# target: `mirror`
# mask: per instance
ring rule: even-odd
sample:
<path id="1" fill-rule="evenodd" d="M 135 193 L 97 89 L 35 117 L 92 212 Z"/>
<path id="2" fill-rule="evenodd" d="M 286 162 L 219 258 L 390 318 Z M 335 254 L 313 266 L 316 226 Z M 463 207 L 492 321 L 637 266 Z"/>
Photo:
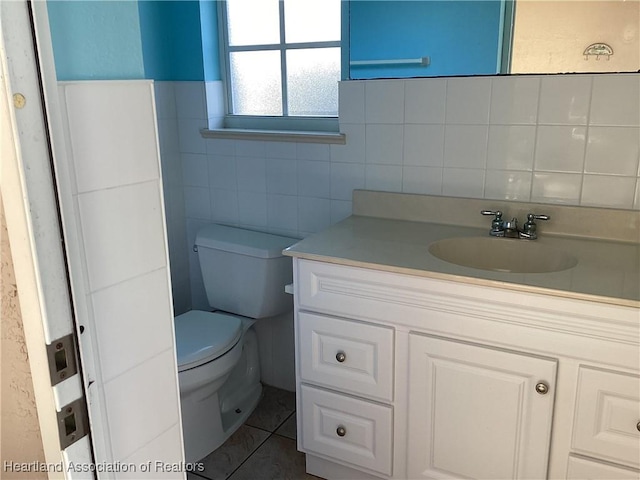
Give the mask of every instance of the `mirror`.
<path id="1" fill-rule="evenodd" d="M 351 79 L 422 77 L 439 76 L 547 73 L 638 72 L 640 68 L 640 0 L 352 0 L 349 5 L 349 58 Z"/>

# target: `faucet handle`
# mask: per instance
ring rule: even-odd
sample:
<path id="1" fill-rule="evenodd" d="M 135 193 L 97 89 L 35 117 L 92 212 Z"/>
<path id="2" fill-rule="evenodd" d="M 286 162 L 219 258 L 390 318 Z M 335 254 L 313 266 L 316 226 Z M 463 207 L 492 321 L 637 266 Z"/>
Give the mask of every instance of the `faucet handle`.
<path id="1" fill-rule="evenodd" d="M 522 231 L 522 237 L 525 238 L 532 239 L 532 240 L 537 238 L 537 228 L 536 224 L 534 220 L 550 220 L 551 217 L 547 215 L 541 215 L 530 213 L 527 216 L 527 221 L 524 223 Z"/>
<path id="2" fill-rule="evenodd" d="M 493 215 L 494 217 L 492 221 L 490 235 L 495 236 L 502 236 L 504 229 L 502 217 L 503 213 L 498 210 L 494 211 L 488 210 L 482 210 L 480 213 L 483 215 Z"/>
<path id="3" fill-rule="evenodd" d="M 530 213 L 527 216 L 527 222 L 531 222 L 534 223 L 533 220 L 550 220 L 551 217 L 547 215 L 541 215 Z"/>

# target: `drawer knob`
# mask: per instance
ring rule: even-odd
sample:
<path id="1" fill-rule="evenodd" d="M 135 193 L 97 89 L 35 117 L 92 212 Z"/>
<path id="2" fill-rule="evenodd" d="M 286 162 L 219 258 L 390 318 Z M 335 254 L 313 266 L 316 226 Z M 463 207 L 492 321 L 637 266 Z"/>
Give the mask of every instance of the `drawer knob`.
<path id="1" fill-rule="evenodd" d="M 340 425 L 341 426 L 338 426 L 336 430 L 336 434 L 340 437 L 344 437 L 346 434 L 346 429 L 344 426 Z"/>
<path id="2" fill-rule="evenodd" d="M 549 390 L 549 388 L 547 384 L 543 382 L 540 382 L 536 384 L 535 389 L 538 394 L 543 395 L 547 394 Z"/>
<path id="3" fill-rule="evenodd" d="M 346 359 L 346 355 L 345 352 L 339 351 L 336 355 L 336 359 L 339 363 L 343 363 Z"/>
<path id="4" fill-rule="evenodd" d="M 640 432 L 640 421 L 638 421 L 638 423 L 636 425 L 637 430 Z"/>

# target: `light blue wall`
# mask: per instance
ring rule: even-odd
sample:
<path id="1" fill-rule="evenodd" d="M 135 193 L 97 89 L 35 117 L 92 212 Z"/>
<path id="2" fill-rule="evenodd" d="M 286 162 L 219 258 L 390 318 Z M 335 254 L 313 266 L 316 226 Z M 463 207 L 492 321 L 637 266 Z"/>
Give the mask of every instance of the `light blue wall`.
<path id="1" fill-rule="evenodd" d="M 216 2 L 212 0 L 175 0 L 171 1 L 131 0 L 123 1 L 101 0 L 49 0 L 48 9 L 57 75 L 59 80 L 116 79 L 130 79 L 145 78 L 164 81 L 199 81 L 220 79 Z"/>
<path id="2" fill-rule="evenodd" d="M 58 80 L 117 79 L 137 79 L 145 77 L 138 5 L 138 1 L 80 1 L 50 0 L 47 4 Z"/>
<path id="3" fill-rule="evenodd" d="M 211 81 L 221 80 L 219 48 L 217 2 L 214 0 L 200 0 L 200 17 L 202 41 L 202 55 L 204 66 L 204 80 Z"/>
<path id="4" fill-rule="evenodd" d="M 484 74 L 495 74 L 500 51 L 501 0 L 482 1 L 478 0 L 465 1 L 461 0 L 420 0 L 400 1 L 356 0 L 350 2 L 350 60 L 389 59 L 431 57 L 431 65 L 427 67 L 412 66 L 376 67 L 350 67 L 350 79 L 377 78 L 400 78 L 416 76 L 434 76 Z"/>
<path id="5" fill-rule="evenodd" d="M 213 49 L 210 45 L 212 35 L 217 37 L 217 16 L 211 20 L 209 10 L 212 9 L 215 15 L 215 1 L 180 0 L 176 1 L 139 1 L 140 22 L 144 57 L 145 76 L 156 80 L 173 81 L 202 81 L 208 76 L 219 76 L 219 67 L 212 75 L 210 63 L 218 64 L 217 40 Z M 203 56 L 203 44 L 207 49 Z M 214 58 L 207 58 L 210 54 Z M 201 15 L 201 9 L 205 14 Z"/>

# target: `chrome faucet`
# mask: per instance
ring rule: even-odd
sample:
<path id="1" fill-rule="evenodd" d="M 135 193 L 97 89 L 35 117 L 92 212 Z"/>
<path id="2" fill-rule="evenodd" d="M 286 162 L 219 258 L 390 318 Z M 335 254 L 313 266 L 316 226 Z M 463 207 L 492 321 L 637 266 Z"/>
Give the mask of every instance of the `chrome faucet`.
<path id="1" fill-rule="evenodd" d="M 503 213 L 499 211 L 484 210 L 480 212 L 483 215 L 490 215 L 494 216 L 489 234 L 497 237 L 516 238 L 534 240 L 537 238 L 537 225 L 534 220 L 549 220 L 551 216 L 545 215 L 541 215 L 530 213 L 527 216 L 527 220 L 521 229 L 518 228 L 518 221 L 515 216 L 510 220 L 502 220 Z"/>

